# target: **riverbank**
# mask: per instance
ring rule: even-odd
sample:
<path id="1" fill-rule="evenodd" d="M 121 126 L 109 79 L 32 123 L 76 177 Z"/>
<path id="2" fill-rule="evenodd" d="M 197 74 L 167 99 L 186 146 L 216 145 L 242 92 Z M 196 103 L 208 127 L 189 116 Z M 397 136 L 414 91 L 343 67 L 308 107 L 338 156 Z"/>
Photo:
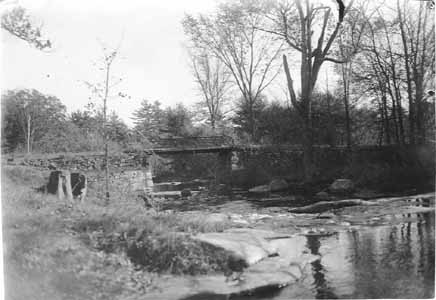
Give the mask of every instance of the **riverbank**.
<path id="1" fill-rule="evenodd" d="M 179 210 L 176 202 L 169 200 L 158 212 L 145 208 L 140 201 L 121 197 L 113 198 L 109 206 L 105 206 L 97 199 L 89 198 L 85 204 L 60 202 L 56 197 L 36 193 L 33 189 L 46 182 L 44 174 L 31 169 L 11 168 L 3 171 L 2 193 L 6 286 L 6 294 L 9 298 L 56 299 L 185 299 L 211 299 L 211 295 L 248 293 L 271 287 L 270 296 L 285 286 L 299 285 L 312 270 L 314 263 L 321 258 L 308 247 L 307 240 L 316 237 L 340 237 L 349 232 L 362 232 L 372 226 L 392 226 L 418 221 L 420 213 L 434 213 L 434 197 L 433 193 L 413 196 L 368 200 L 374 205 L 346 207 L 314 214 L 299 214 L 291 212 L 290 205 L 285 206 L 277 199 L 235 199 L 231 201 L 223 196 L 215 196 L 208 198 L 201 196 L 180 200 L 188 204 L 189 209 Z M 245 237 L 246 247 L 252 247 L 252 236 L 263 245 L 258 253 L 264 248 L 271 249 L 257 261 L 244 257 L 244 252 L 237 254 L 238 258 L 247 260 L 248 267 L 244 265 L 241 278 L 230 278 L 238 267 L 231 264 L 234 260 L 226 247 L 218 247 L 216 241 L 227 241 L 236 235 Z"/>

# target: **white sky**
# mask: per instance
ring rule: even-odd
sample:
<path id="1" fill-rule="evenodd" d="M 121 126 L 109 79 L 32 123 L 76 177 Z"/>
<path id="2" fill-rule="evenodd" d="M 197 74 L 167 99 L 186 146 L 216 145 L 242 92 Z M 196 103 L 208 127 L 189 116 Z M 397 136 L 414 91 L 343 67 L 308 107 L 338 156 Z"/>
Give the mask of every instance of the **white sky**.
<path id="1" fill-rule="evenodd" d="M 131 114 L 137 109 L 142 99 L 159 100 L 165 105 L 172 105 L 180 101 L 189 106 L 200 99 L 190 70 L 188 59 L 183 45 L 185 38 L 181 22 L 185 12 L 193 14 L 212 11 L 216 4 L 217 0 L 186 0 L 182 1 L 142 0 L 117 1 L 113 0 L 77 0 L 73 1 L 51 0 L 11 0 L 26 8 L 31 16 L 43 24 L 43 32 L 54 44 L 53 50 L 47 53 L 40 51 L 2 30 L 1 81 L 2 90 L 18 88 L 35 88 L 41 92 L 57 96 L 67 107 L 69 111 L 80 109 L 89 102 L 90 92 L 82 81 L 98 82 L 104 79 L 94 65 L 102 55 L 100 40 L 111 46 L 116 46 L 123 36 L 120 52 L 120 58 L 114 62 L 113 76 L 123 78 L 123 82 L 116 88 L 116 92 L 121 91 L 131 96 L 131 100 L 122 100 L 114 99 L 109 102 L 109 109 L 114 110 L 127 124 L 132 125 Z M 283 95 L 283 89 L 276 87 L 277 93 L 272 93 L 273 97 Z M 324 77 L 326 73 L 322 69 L 320 77 Z"/>

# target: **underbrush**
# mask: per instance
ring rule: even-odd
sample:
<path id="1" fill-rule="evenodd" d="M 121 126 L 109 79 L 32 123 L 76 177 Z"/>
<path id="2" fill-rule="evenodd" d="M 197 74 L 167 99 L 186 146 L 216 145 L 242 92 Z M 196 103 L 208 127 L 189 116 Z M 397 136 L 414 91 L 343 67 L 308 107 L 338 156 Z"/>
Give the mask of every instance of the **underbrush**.
<path id="1" fill-rule="evenodd" d="M 178 274 L 188 274 L 192 275 L 223 271 L 226 269 L 227 253 L 219 249 L 192 239 L 189 235 L 201 232 L 222 231 L 230 226 L 226 223 L 209 223 L 205 217 L 201 216 L 183 215 L 175 213 L 158 213 L 145 209 L 140 205 L 126 205 L 121 208 L 115 204 L 106 208 L 106 213 L 102 214 L 88 207 L 87 213 L 77 217 L 73 230 L 78 233 L 81 240 L 89 247 L 109 253 L 125 253 L 137 267 L 152 272 Z"/>
<path id="2" fill-rule="evenodd" d="M 226 264 L 226 254 L 212 247 L 193 240 L 189 236 L 198 232 L 220 231 L 230 226 L 225 223 L 208 223 L 206 218 L 174 213 L 158 212 L 145 208 L 141 200 L 125 198 L 111 198 L 111 203 L 105 207 L 99 199 L 88 198 L 85 203 L 60 201 L 54 196 L 35 192 L 34 188 L 46 179 L 47 174 L 24 168 L 9 168 L 3 170 L 2 198 L 6 292 L 8 298 L 55 299 L 137 299 L 159 286 L 160 274 L 201 274 L 224 271 Z"/>

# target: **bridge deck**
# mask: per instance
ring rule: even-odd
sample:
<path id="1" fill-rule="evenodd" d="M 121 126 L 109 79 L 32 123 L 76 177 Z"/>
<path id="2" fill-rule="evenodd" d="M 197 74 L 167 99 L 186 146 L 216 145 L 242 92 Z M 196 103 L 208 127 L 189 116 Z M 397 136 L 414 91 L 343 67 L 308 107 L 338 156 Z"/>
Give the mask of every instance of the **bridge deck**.
<path id="1" fill-rule="evenodd" d="M 231 146 L 217 146 L 213 147 L 190 147 L 182 148 L 184 147 L 178 148 L 160 148 L 146 149 L 143 151 L 148 152 L 149 152 L 157 154 L 168 154 L 189 153 L 216 153 L 230 151 L 235 150 L 235 147 Z"/>

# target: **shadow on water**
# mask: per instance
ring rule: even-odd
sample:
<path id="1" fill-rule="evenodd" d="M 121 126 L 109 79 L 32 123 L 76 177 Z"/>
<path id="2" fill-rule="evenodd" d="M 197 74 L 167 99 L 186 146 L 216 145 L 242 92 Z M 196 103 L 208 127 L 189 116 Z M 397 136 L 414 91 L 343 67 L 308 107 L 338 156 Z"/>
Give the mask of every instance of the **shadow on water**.
<path id="1" fill-rule="evenodd" d="M 224 295 L 209 293 L 202 293 L 195 295 L 179 299 L 182 300 L 233 300 L 264 299 L 271 299 L 280 294 L 280 289 L 276 286 L 269 286 L 267 287 L 262 287 L 254 290 L 249 293 L 236 295 Z"/>

